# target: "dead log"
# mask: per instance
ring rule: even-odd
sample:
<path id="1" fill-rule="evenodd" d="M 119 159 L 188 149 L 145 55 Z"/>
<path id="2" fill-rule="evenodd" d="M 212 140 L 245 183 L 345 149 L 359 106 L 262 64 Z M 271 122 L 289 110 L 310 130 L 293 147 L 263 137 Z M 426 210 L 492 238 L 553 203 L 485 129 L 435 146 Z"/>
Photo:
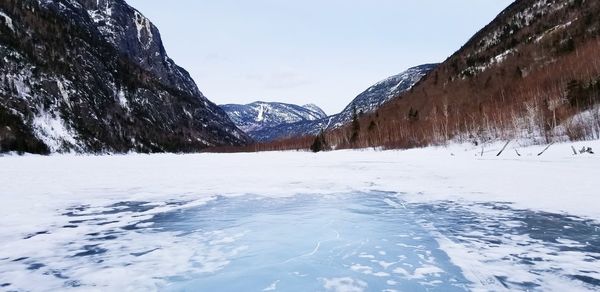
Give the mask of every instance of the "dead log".
<path id="1" fill-rule="evenodd" d="M 536 156 L 540 156 L 544 154 L 554 143 L 549 144 L 542 152 L 541 152 Z"/>

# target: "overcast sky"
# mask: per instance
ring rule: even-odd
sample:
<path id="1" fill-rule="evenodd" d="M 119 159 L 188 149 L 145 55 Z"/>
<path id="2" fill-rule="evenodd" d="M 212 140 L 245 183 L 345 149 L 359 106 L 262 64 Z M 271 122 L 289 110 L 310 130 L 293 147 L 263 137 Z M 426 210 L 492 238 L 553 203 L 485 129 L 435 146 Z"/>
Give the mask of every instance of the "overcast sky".
<path id="1" fill-rule="evenodd" d="M 181 66 L 188 70 L 204 94 L 215 103 L 248 103 L 256 100 L 289 102 L 298 104 L 315 103 L 331 114 L 339 112 L 358 94 L 380 80 L 416 65 L 442 61 L 458 49 L 473 35 L 513 1 L 509 0 L 266 0 L 178 0 L 174 1 L 156 0 L 126 0 L 155 23 L 160 30 L 168 54 Z"/>

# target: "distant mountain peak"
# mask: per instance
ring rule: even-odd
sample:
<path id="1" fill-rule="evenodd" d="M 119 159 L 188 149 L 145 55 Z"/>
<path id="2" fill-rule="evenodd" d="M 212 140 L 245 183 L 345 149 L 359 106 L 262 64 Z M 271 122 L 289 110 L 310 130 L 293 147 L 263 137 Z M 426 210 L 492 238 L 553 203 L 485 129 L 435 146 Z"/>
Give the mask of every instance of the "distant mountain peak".
<path id="1" fill-rule="evenodd" d="M 327 115 L 325 111 L 324 111 L 318 106 L 312 103 L 311 103 L 301 106 L 303 107 L 314 112 L 318 113 L 318 114 L 326 117 Z"/>
<path id="2" fill-rule="evenodd" d="M 229 116 L 232 121 L 241 129 L 251 136 L 254 131 L 258 131 L 268 127 L 286 124 L 309 121 L 313 121 L 325 118 L 327 116 L 324 111 L 317 106 L 313 104 L 302 106 L 292 104 L 276 102 L 269 102 L 258 101 L 245 105 L 237 104 L 227 104 L 221 106 Z"/>
<path id="3" fill-rule="evenodd" d="M 418 66 L 412 67 L 401 73 L 387 78 L 370 87 L 355 98 L 348 105 L 341 113 L 326 117 L 325 113 L 321 111 L 323 118 L 314 120 L 305 120 L 292 123 L 283 123 L 267 125 L 267 123 L 259 128 L 255 128 L 248 132 L 252 138 L 258 141 L 270 141 L 297 136 L 313 135 L 318 133 L 322 129 L 328 129 L 337 128 L 351 122 L 354 110 L 367 114 L 376 111 L 385 103 L 409 90 L 425 76 L 436 68 L 439 64 L 425 64 Z M 313 105 L 309 104 L 302 107 L 313 110 Z M 235 121 L 235 117 L 231 118 Z"/>

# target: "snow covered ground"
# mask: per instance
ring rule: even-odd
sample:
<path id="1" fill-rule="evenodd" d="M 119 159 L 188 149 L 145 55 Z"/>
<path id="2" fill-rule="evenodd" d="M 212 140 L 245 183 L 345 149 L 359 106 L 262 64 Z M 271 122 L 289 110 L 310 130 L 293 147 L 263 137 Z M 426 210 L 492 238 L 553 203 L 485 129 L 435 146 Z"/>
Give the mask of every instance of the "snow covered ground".
<path id="1" fill-rule="evenodd" d="M 343 151 L 324 153 L 282 152 L 239 154 L 74 156 L 0 156 L 0 290 L 180 290 L 217 289 L 235 291 L 235 286 L 218 286 L 248 276 L 266 291 L 283 290 L 379 291 L 426 290 L 452 291 L 517 289 L 582 291 L 600 289 L 600 159 L 598 154 L 573 155 L 572 145 L 578 150 L 585 146 L 600 152 L 600 141 L 553 145 L 541 156 L 536 156 L 544 147 L 520 147 L 513 143 L 499 158 L 495 155 L 503 145 L 497 144 L 482 148 L 466 145 L 398 151 Z M 336 266 L 321 273 L 307 267 Z M 304 276 L 312 277 L 312 281 L 298 281 Z M 328 264 L 317 261 L 328 257 Z"/>

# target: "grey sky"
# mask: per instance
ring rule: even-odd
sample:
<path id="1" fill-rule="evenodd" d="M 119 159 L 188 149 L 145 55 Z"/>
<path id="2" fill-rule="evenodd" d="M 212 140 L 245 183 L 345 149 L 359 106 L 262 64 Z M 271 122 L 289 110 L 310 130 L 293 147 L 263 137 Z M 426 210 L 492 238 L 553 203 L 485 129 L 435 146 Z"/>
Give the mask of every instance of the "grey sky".
<path id="1" fill-rule="evenodd" d="M 315 103 L 330 114 L 338 112 L 358 94 L 376 82 L 416 65 L 442 61 L 458 49 L 473 35 L 513 1 L 509 0 L 381 0 L 362 1 L 356 0 L 305 0 L 301 1 L 263 0 L 244 1 L 238 0 L 126 0 L 153 21 L 159 28 L 168 53 L 181 66 L 188 70 L 206 96 L 216 103 L 247 103 L 258 100 L 287 102 L 300 104 Z"/>

